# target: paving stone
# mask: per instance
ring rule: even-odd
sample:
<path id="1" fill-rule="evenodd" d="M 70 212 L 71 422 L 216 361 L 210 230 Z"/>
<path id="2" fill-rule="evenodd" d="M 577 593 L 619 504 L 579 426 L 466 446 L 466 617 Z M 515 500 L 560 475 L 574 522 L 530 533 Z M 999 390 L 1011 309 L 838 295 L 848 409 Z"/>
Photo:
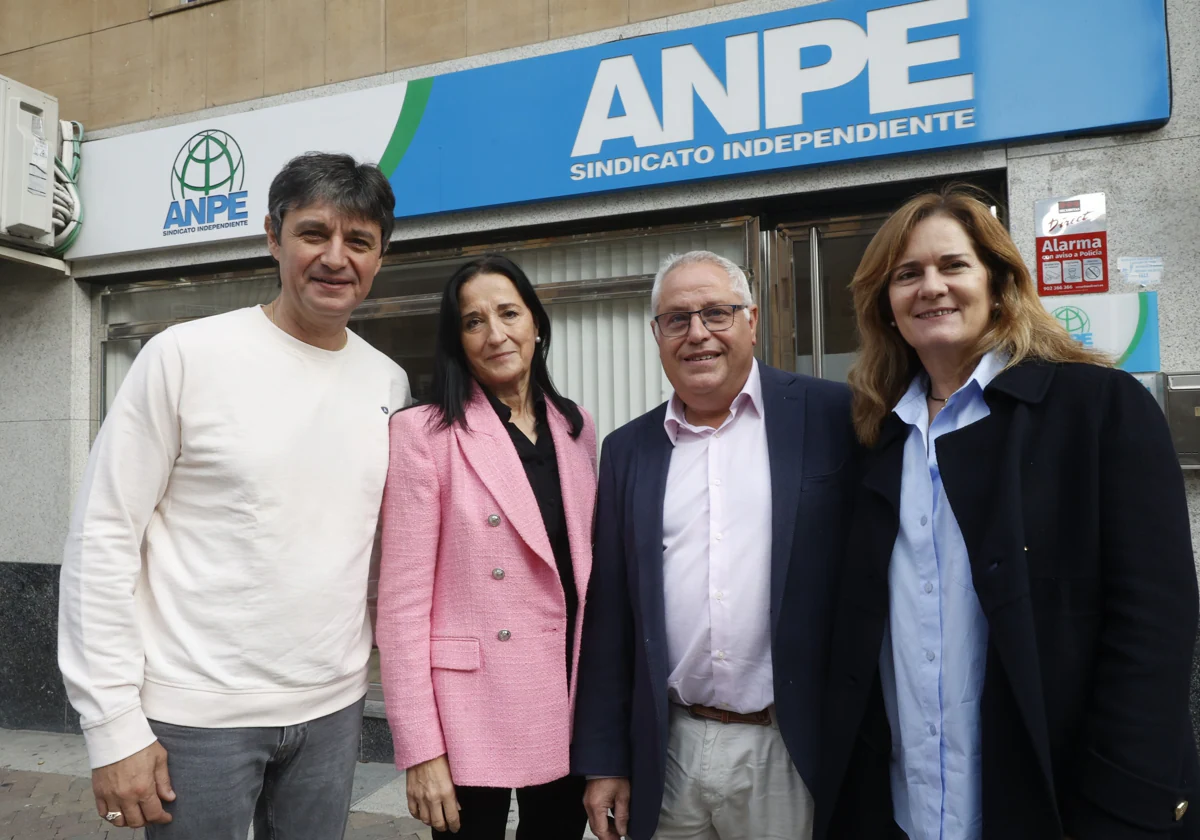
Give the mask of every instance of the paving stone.
<path id="1" fill-rule="evenodd" d="M 90 780 L 55 774 L 28 772 L 0 768 L 0 840 L 15 837 L 24 840 L 136 840 L 145 836 L 143 831 L 109 826 L 96 815 Z"/>
<path id="2" fill-rule="evenodd" d="M 90 779 L 0 768 L 0 840 L 144 840 L 144 831 L 108 826 L 96 814 Z M 363 812 L 352 812 L 344 840 L 421 840 L 423 825 L 415 819 Z"/>
<path id="3" fill-rule="evenodd" d="M 57 794 L 66 793 L 69 789 L 71 777 L 47 774 L 41 774 L 34 789 L 34 794 L 40 797 L 48 795 L 52 797 Z"/>

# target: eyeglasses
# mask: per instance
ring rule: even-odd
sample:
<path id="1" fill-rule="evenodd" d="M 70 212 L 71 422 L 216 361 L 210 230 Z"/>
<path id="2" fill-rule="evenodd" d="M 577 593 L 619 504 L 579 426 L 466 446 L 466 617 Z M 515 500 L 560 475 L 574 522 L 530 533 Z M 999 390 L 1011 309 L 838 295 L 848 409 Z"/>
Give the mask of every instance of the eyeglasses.
<path id="1" fill-rule="evenodd" d="M 661 336 L 668 337 L 677 337 L 685 335 L 690 330 L 693 317 L 699 316 L 702 324 L 709 332 L 720 332 L 732 328 L 737 311 L 747 307 L 741 304 L 723 304 L 709 306 L 699 310 L 687 311 L 666 312 L 653 317 Z"/>

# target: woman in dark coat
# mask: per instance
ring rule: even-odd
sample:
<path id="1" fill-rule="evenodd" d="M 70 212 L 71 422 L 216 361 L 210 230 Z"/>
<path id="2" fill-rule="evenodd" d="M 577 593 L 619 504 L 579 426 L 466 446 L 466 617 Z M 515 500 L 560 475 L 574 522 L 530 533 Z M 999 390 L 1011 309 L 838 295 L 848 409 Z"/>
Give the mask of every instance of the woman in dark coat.
<path id="1" fill-rule="evenodd" d="M 839 840 L 907 837 L 911 840 L 1100 840 L 1200 837 L 1200 821 L 1187 810 L 1199 773 L 1187 698 L 1197 623 L 1197 584 L 1182 476 L 1162 412 L 1142 384 L 1066 334 L 1043 307 L 1019 252 L 985 203 L 966 190 L 953 188 L 911 200 L 882 227 L 865 254 L 852 286 L 863 350 L 850 376 L 857 434 L 867 448 L 833 634 L 816 836 Z"/>

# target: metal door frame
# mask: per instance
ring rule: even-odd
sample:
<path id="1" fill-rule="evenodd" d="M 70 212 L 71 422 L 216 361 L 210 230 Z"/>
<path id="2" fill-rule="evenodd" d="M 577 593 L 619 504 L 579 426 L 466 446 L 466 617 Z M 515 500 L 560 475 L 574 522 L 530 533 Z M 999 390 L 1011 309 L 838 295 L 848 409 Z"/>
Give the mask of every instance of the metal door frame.
<path id="1" fill-rule="evenodd" d="M 822 241 L 875 233 L 890 215 L 884 213 L 849 217 L 840 217 L 781 223 L 762 233 L 762 264 L 768 273 L 769 295 L 772 304 L 766 341 L 771 364 L 793 371 L 798 349 L 796 345 L 799 332 L 798 312 L 793 298 L 795 286 L 794 245 L 801 242 L 809 242 L 810 301 L 812 324 L 813 376 L 824 377 L 825 300 L 825 279 L 822 275 Z"/>

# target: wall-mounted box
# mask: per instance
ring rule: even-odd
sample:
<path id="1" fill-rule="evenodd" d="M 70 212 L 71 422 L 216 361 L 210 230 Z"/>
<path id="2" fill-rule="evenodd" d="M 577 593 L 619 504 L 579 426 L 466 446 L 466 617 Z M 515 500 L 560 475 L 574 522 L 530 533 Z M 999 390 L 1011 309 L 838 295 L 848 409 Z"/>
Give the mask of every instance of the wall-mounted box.
<path id="1" fill-rule="evenodd" d="M 1167 419 L 1181 466 L 1185 469 L 1200 469 L 1200 372 L 1163 374 L 1166 382 L 1165 394 Z"/>
<path id="2" fill-rule="evenodd" d="M 45 249 L 54 245 L 53 223 L 54 163 L 58 150 L 58 99 L 0 75 L 0 243 L 10 243 L 19 247 Z"/>

